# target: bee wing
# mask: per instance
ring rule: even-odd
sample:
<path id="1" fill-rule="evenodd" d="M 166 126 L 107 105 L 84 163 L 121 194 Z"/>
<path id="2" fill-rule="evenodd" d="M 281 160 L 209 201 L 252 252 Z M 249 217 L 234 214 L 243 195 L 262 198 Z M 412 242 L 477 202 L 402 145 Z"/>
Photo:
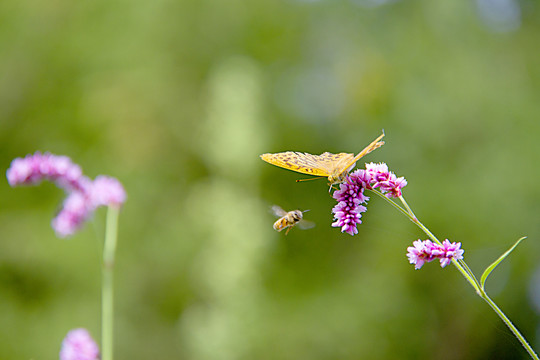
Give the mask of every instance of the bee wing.
<path id="1" fill-rule="evenodd" d="M 287 212 L 281 208 L 281 207 L 277 205 L 273 205 L 271 208 L 272 211 L 276 216 L 281 217 L 287 215 Z"/>
<path id="2" fill-rule="evenodd" d="M 302 219 L 303 220 L 298 221 L 298 222 L 296 225 L 301 229 L 309 229 L 315 227 L 315 223 L 311 221 Z"/>

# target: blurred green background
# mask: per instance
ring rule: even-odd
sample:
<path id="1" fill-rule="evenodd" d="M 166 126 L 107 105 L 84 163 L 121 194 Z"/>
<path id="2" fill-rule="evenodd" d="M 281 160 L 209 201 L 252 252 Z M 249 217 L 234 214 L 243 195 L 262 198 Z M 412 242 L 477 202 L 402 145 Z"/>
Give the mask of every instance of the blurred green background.
<path id="1" fill-rule="evenodd" d="M 304 176 L 263 163 L 258 154 L 290 150 L 311 152 L 358 152 L 385 129 L 386 145 L 368 156 L 365 161 L 383 161 L 409 182 L 403 193 L 420 219 L 439 237 L 462 242 L 468 264 L 478 274 L 521 236 L 530 236 L 489 278 L 487 291 L 532 343 L 540 351 L 539 137 L 540 131 L 540 4 L 534 0 L 418 1 L 354 0 L 154 1 L 53 1 L 5 0 L 0 3 L 0 157 L 4 172 L 12 159 L 39 150 L 68 155 L 92 178 L 102 173 L 119 178 L 129 195 L 120 217 L 116 275 L 115 351 L 117 359 L 526 359 L 527 355 L 504 325 L 451 265 L 443 270 L 434 262 L 416 272 L 405 256 L 406 247 L 425 235 L 381 199 L 372 198 L 355 237 L 330 227 L 334 203 L 325 181 L 295 183 Z M 82 231 L 66 241 L 56 238 L 50 224 L 65 195 L 52 184 L 11 189 L 5 180 L 0 182 L 0 359 L 57 359 L 62 338 L 73 327 L 87 327 L 98 341 L 100 330 L 100 269 L 105 210 L 101 209 Z M 287 209 L 312 209 L 305 217 L 318 225 L 312 230 L 293 229 L 287 237 L 273 230 L 272 203 Z"/>

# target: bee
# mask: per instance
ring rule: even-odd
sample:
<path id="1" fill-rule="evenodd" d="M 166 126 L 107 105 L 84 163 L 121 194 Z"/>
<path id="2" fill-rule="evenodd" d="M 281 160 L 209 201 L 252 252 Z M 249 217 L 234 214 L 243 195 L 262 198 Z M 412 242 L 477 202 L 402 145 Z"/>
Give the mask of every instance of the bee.
<path id="1" fill-rule="evenodd" d="M 303 211 L 299 210 L 295 210 L 287 212 L 277 205 L 273 205 L 272 210 L 275 215 L 280 217 L 273 225 L 274 229 L 279 232 L 286 228 L 287 228 L 285 235 L 297 224 L 302 229 L 308 229 L 313 227 L 316 225 L 312 222 L 303 219 L 303 213 L 304 213 L 310 210 Z"/>

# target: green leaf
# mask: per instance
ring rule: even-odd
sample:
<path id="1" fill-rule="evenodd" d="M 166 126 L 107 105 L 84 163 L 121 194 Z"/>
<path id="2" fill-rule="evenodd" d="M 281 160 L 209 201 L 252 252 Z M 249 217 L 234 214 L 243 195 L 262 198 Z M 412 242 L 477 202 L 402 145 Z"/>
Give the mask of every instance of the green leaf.
<path id="1" fill-rule="evenodd" d="M 503 254 L 495 261 L 489 266 L 486 269 L 482 275 L 480 281 L 482 290 L 484 290 L 484 285 L 487 278 L 490 274 L 500 262 L 506 258 L 517 246 L 522 240 L 526 239 L 526 235 L 525 237 L 520 238 L 510 249 Z"/>

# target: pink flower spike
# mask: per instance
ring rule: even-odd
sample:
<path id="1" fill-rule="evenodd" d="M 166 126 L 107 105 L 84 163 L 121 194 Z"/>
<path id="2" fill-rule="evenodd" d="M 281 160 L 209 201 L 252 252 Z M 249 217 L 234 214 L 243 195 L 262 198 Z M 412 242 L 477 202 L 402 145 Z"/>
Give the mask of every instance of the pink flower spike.
<path id="1" fill-rule="evenodd" d="M 81 168 L 75 164 L 66 156 L 59 156 L 48 153 L 42 154 L 38 151 L 32 155 L 28 155 L 24 158 L 17 158 L 12 161 L 11 165 L 6 174 L 8 181 L 11 186 L 36 184 L 44 180 L 48 180 L 53 182 L 58 186 L 65 189 L 67 191 L 71 191 L 75 190 L 84 191 L 89 183 L 89 179 L 83 176 Z"/>
<path id="2" fill-rule="evenodd" d="M 440 260 L 441 267 L 445 267 L 450 263 L 452 259 L 459 260 L 463 259 L 463 255 L 464 251 L 461 247 L 461 242 L 456 243 L 452 243 L 447 239 L 445 239 L 442 244 L 442 246 L 444 253 L 444 257 L 441 257 Z"/>
<path id="3" fill-rule="evenodd" d="M 58 214 L 52 221 L 52 226 L 58 237 L 62 238 L 72 235 L 81 228 L 83 224 L 92 214 L 95 208 L 84 193 L 76 191 L 69 194 L 67 198 L 64 201 L 62 210 Z"/>
<path id="4" fill-rule="evenodd" d="M 407 256 L 411 264 L 415 264 L 415 269 L 420 269 L 425 262 L 430 262 L 436 259 L 440 260 L 441 267 L 444 267 L 451 263 L 453 259 L 458 260 L 463 259 L 464 250 L 460 249 L 461 243 L 450 243 L 447 238 L 441 245 L 436 244 L 428 240 L 423 241 L 419 240 L 413 242 L 413 246 L 407 248 Z"/>
<path id="5" fill-rule="evenodd" d="M 420 269 L 425 262 L 431 261 L 431 242 L 428 240 L 425 242 L 418 240 L 413 242 L 413 246 L 407 248 L 408 251 L 407 256 L 411 264 L 415 264 L 415 269 Z"/>
<path id="6" fill-rule="evenodd" d="M 30 162 L 25 159 L 19 158 L 15 158 L 12 162 L 6 173 L 6 176 L 9 184 L 13 187 L 20 184 L 30 181 L 30 175 L 32 174 L 32 170 Z"/>
<path id="7" fill-rule="evenodd" d="M 398 197 L 402 195 L 401 189 L 408 184 L 404 177 L 397 178 L 396 175 L 388 170 L 388 166 L 384 163 L 370 163 L 366 165 L 366 170 L 357 170 L 347 175 L 344 182 L 340 184 L 340 188 L 333 193 L 333 198 L 337 200 L 338 204 L 332 209 L 335 221 L 332 223 L 332 227 L 340 227 L 342 232 L 346 232 L 353 236 L 358 233 L 357 225 L 362 223 L 360 215 L 368 209 L 361 204 L 367 203 L 370 198 L 364 195 L 364 189 L 372 190 L 378 188 L 387 197 Z M 421 267 L 424 261 L 417 266 Z"/>
<path id="8" fill-rule="evenodd" d="M 368 181 L 371 188 L 380 188 L 381 192 L 385 193 L 385 197 L 398 197 L 402 195 L 401 189 L 408 184 L 404 177 L 398 177 L 392 172 L 388 171 L 388 166 L 384 163 L 370 163 L 366 165 L 366 173 L 369 179 Z"/>
<path id="9" fill-rule="evenodd" d="M 83 328 L 80 328 L 69 331 L 63 341 L 59 356 L 60 360 L 98 360 L 100 357 L 99 348 L 87 330 Z"/>
<path id="10" fill-rule="evenodd" d="M 351 174 L 345 183 L 340 184 L 340 189 L 334 192 L 333 197 L 339 202 L 332 210 L 335 220 L 332 224 L 332 227 L 340 227 L 342 232 L 346 232 L 353 236 L 358 233 L 357 225 L 362 223 L 361 218 L 361 213 L 367 211 L 367 208 L 361 204 L 366 202 L 370 199 L 363 194 L 364 188 L 362 185 L 361 180 Z"/>
<path id="11" fill-rule="evenodd" d="M 114 206 L 119 207 L 126 201 L 126 193 L 122 185 L 117 179 L 106 176 L 99 176 L 93 181 L 84 175 L 79 165 L 73 163 L 69 157 L 55 155 L 48 153 L 43 154 L 38 151 L 23 158 L 15 158 L 6 173 L 7 180 L 11 186 L 36 184 L 44 180 L 51 181 L 66 191 L 67 196 L 60 211 L 52 221 L 52 226 L 58 236 L 63 237 L 72 235 L 81 228 L 83 224 L 93 213 L 98 206 Z"/>
<path id="12" fill-rule="evenodd" d="M 101 175 L 97 176 L 92 185 L 91 198 L 94 206 L 114 206 L 119 207 L 125 202 L 126 198 L 126 193 L 121 183 L 117 179 L 107 176 Z"/>
<path id="13" fill-rule="evenodd" d="M 368 172 L 374 181 L 379 181 L 377 177 L 383 176 L 383 180 L 385 176 L 389 171 L 387 164 L 383 163 L 376 163 L 370 162 L 372 163 L 365 164 L 367 174 Z"/>

